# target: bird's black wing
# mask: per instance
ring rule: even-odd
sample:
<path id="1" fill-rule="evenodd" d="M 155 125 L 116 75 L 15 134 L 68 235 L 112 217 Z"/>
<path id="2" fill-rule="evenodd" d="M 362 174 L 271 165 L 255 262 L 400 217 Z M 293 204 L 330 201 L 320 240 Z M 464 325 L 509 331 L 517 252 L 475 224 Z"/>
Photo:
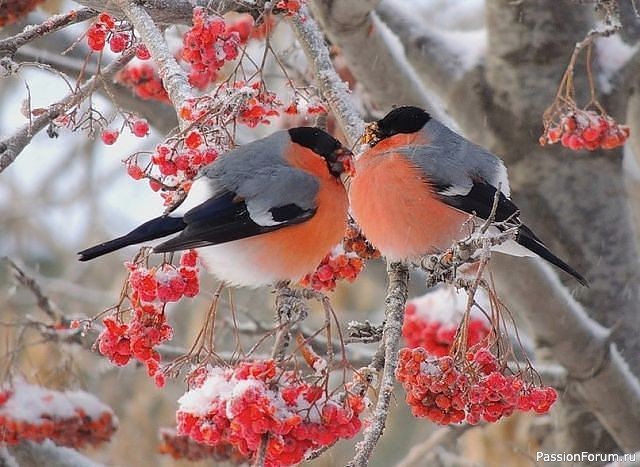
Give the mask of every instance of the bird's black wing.
<path id="1" fill-rule="evenodd" d="M 520 222 L 519 215 L 519 208 L 501 192 L 498 195 L 498 202 L 495 215 L 495 222 L 506 222 L 507 226 L 498 226 L 504 230 L 510 224 L 518 228 L 515 241 L 537 255 L 571 275 L 583 285 L 588 286 L 586 279 L 574 269 L 565 262 L 551 252 L 530 228 Z M 476 180 L 467 194 L 450 196 L 439 194 L 440 199 L 447 204 L 455 208 L 483 219 L 489 218 L 494 202 L 497 189 L 488 183 Z M 438 193 L 445 193 L 452 188 L 446 185 L 434 187 Z"/>
<path id="2" fill-rule="evenodd" d="M 251 217 L 246 201 L 230 190 L 210 199 L 186 212 L 183 218 L 186 227 L 179 235 L 164 242 L 154 248 L 154 252 L 169 252 L 218 244 L 250 237 L 279 229 L 289 225 L 300 223 L 305 221 L 314 215 L 316 209 L 304 209 L 294 203 L 270 208 L 269 213 L 271 217 L 270 222 L 265 223 Z"/>

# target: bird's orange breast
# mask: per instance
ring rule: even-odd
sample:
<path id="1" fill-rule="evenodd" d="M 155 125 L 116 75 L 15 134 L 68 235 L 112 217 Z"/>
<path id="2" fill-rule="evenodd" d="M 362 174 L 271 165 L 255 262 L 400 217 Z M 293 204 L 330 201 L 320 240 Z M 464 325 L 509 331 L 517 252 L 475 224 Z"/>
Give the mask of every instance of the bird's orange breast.
<path id="1" fill-rule="evenodd" d="M 348 201 L 347 194 L 341 182 L 329 173 L 325 160 L 310 150 L 294 144 L 285 156 L 291 165 L 301 169 L 315 176 L 319 183 L 319 190 L 316 197 L 317 209 L 313 217 L 304 222 L 254 237 L 242 240 L 244 248 L 251 252 L 255 259 L 254 267 L 264 269 L 268 274 L 281 279 L 297 279 L 314 270 L 325 256 L 343 238 L 347 223 Z"/>
<path id="2" fill-rule="evenodd" d="M 383 141 L 356 161 L 356 174 L 351 183 L 349 195 L 353 214 L 365 235 L 387 258 L 392 260 L 413 259 L 443 250 L 451 246 L 453 241 L 461 238 L 467 233 L 463 227 L 468 215 L 445 204 L 432 195 L 432 190 L 421 169 L 412 165 L 403 155 L 391 152 L 380 145 Z"/>

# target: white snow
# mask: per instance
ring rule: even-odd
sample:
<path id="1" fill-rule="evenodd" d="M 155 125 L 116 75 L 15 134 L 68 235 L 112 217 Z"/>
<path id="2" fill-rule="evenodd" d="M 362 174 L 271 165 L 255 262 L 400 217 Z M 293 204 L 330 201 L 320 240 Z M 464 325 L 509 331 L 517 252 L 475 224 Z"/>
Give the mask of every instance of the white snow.
<path id="1" fill-rule="evenodd" d="M 416 306 L 416 315 L 431 321 L 436 320 L 443 324 L 457 325 L 460 321 L 466 308 L 467 300 L 467 295 L 465 291 L 460 290 L 450 287 L 441 286 L 419 297 L 415 298 L 407 302 Z M 481 288 L 476 293 L 475 300 L 482 309 L 488 312 L 490 309 L 489 299 L 486 293 Z M 471 311 L 473 319 L 486 319 L 485 316 L 477 306 L 474 306 Z"/>
<path id="2" fill-rule="evenodd" d="M 2 390 L 12 389 L 12 394 L 5 404 L 0 405 L 0 415 L 8 416 L 14 419 L 36 424 L 42 420 L 43 415 L 57 419 L 71 418 L 77 415 L 76 409 L 82 409 L 89 418 L 95 419 L 106 412 L 113 415 L 111 409 L 91 394 L 81 390 L 61 392 L 30 384 L 23 381 L 15 381 L 11 386 L 7 385 L 3 386 Z"/>
<path id="3" fill-rule="evenodd" d="M 616 34 L 608 37 L 598 38 L 595 43 L 599 67 L 599 72 L 597 77 L 600 90 L 605 93 L 609 93 L 613 90 L 614 80 L 619 72 L 638 50 L 638 44 L 632 46 L 624 42 L 619 35 Z"/>
<path id="4" fill-rule="evenodd" d="M 224 374 L 226 369 L 220 368 L 213 368 L 209 370 L 208 376 L 204 383 L 201 387 L 190 390 L 178 399 L 179 410 L 199 416 L 205 416 L 209 411 L 210 401 L 231 394 L 235 383 L 232 381 L 227 381 Z"/>

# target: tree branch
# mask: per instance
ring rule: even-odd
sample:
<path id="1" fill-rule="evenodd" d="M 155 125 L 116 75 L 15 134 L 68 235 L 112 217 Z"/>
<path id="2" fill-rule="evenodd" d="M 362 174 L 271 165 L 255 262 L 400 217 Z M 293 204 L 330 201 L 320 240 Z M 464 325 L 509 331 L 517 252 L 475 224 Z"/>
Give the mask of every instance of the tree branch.
<path id="1" fill-rule="evenodd" d="M 232 11 L 250 13 L 256 15 L 261 11 L 260 2 L 254 2 L 250 0 L 144 0 L 141 6 L 145 8 L 148 13 L 157 23 L 166 24 L 190 24 L 193 16 L 193 8 L 198 6 L 207 8 L 221 15 Z M 123 17 L 123 10 L 118 1 L 90 0 L 74 0 L 78 3 L 100 11 L 105 11 L 115 16 L 119 17 Z"/>
<path id="2" fill-rule="evenodd" d="M 130 20 L 141 36 L 144 42 L 158 66 L 158 73 L 173 105 L 179 115 L 182 108 L 188 98 L 193 97 L 186 73 L 180 66 L 169 49 L 163 35 L 145 9 L 130 0 L 114 0 Z M 182 129 L 187 123 L 178 117 Z"/>
<path id="3" fill-rule="evenodd" d="M 349 95 L 348 86 L 343 82 L 334 69 L 324 37 L 315 20 L 311 17 L 307 8 L 303 7 L 297 15 L 291 19 L 290 23 L 294 32 L 304 51 L 318 84 L 320 90 L 335 116 L 342 131 L 346 135 L 350 145 L 355 144 L 364 132 L 364 122 L 357 112 Z"/>
<path id="4" fill-rule="evenodd" d="M 17 445 L 9 447 L 9 451 L 18 463 L 18 465 L 30 465 L 34 466 L 39 465 L 45 465 L 49 467 L 101 467 L 102 465 L 92 460 L 73 449 L 64 447 L 57 446 L 49 440 L 46 440 L 41 443 L 37 443 L 30 441 L 25 441 Z"/>
<path id="5" fill-rule="evenodd" d="M 73 24 L 79 23 L 96 16 L 98 12 L 90 8 L 82 8 L 78 10 L 73 10 L 68 13 L 56 15 L 49 18 L 39 25 L 27 27 L 20 33 L 6 39 L 0 40 L 0 58 L 6 56 L 13 56 L 19 48 L 32 41 L 46 36 Z"/>
<path id="6" fill-rule="evenodd" d="M 427 109 L 436 116 L 441 110 L 430 102 L 427 92 L 403 56 L 392 46 L 391 41 L 395 40 L 386 30 L 384 25 L 373 11 L 381 0 L 360 0 L 345 2 L 330 0 L 315 0 L 309 4 L 314 16 L 321 24 L 333 43 L 339 47 L 357 81 L 363 85 L 375 108 L 386 111 L 396 105 L 416 105 Z"/>
<path id="7" fill-rule="evenodd" d="M 378 398 L 370 426 L 364 431 L 364 440 L 356 446 L 356 456 L 348 465 L 352 467 L 363 467 L 368 465 L 370 457 L 384 431 L 392 397 L 395 381 L 395 372 L 398 365 L 398 354 L 402 332 L 402 328 L 405 307 L 408 295 L 409 270 L 404 263 L 390 263 L 387 267 L 388 278 L 389 282 L 385 304 L 385 324 L 383 333 L 384 359 L 384 366 L 380 368 L 374 368 L 378 371 L 382 370 L 382 376 L 378 394 Z"/>

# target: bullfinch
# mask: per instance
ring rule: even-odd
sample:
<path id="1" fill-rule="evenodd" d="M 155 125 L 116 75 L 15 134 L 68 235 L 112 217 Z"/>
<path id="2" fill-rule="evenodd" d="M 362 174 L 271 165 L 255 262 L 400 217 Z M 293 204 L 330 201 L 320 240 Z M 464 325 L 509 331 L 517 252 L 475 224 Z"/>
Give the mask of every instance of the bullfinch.
<path id="1" fill-rule="evenodd" d="M 419 108 L 407 106 L 394 109 L 380 120 L 368 125 L 364 140 L 372 146 L 355 161 L 355 175 L 351 181 L 349 193 L 352 214 L 371 243 L 389 260 L 415 260 L 426 254 L 442 252 L 469 234 L 468 222 L 471 214 L 482 220 L 490 217 L 499 186 L 495 225 L 489 230 L 495 233 L 511 227 L 517 228 L 515 239 L 493 248 L 498 251 L 518 256 L 539 256 L 573 276 L 583 285 L 587 285 L 586 279 L 549 250 L 530 228 L 520 222 L 518 208 L 509 198 L 509 186 L 506 169 L 501 159 L 490 152 L 460 136 Z"/>
<path id="2" fill-rule="evenodd" d="M 124 247 L 176 234 L 153 248 L 156 254 L 198 248 L 206 268 L 220 279 L 232 285 L 256 287 L 271 284 L 281 280 L 295 280 L 314 270 L 329 251 L 341 241 L 347 226 L 348 198 L 340 177 L 350 166 L 351 153 L 330 135 L 317 128 L 299 127 L 276 132 L 269 136 L 242 146 L 220 156 L 212 163 L 201 169 L 183 205 L 173 214 L 152 219 L 123 236 L 80 252 L 80 261 L 86 261 Z"/>

